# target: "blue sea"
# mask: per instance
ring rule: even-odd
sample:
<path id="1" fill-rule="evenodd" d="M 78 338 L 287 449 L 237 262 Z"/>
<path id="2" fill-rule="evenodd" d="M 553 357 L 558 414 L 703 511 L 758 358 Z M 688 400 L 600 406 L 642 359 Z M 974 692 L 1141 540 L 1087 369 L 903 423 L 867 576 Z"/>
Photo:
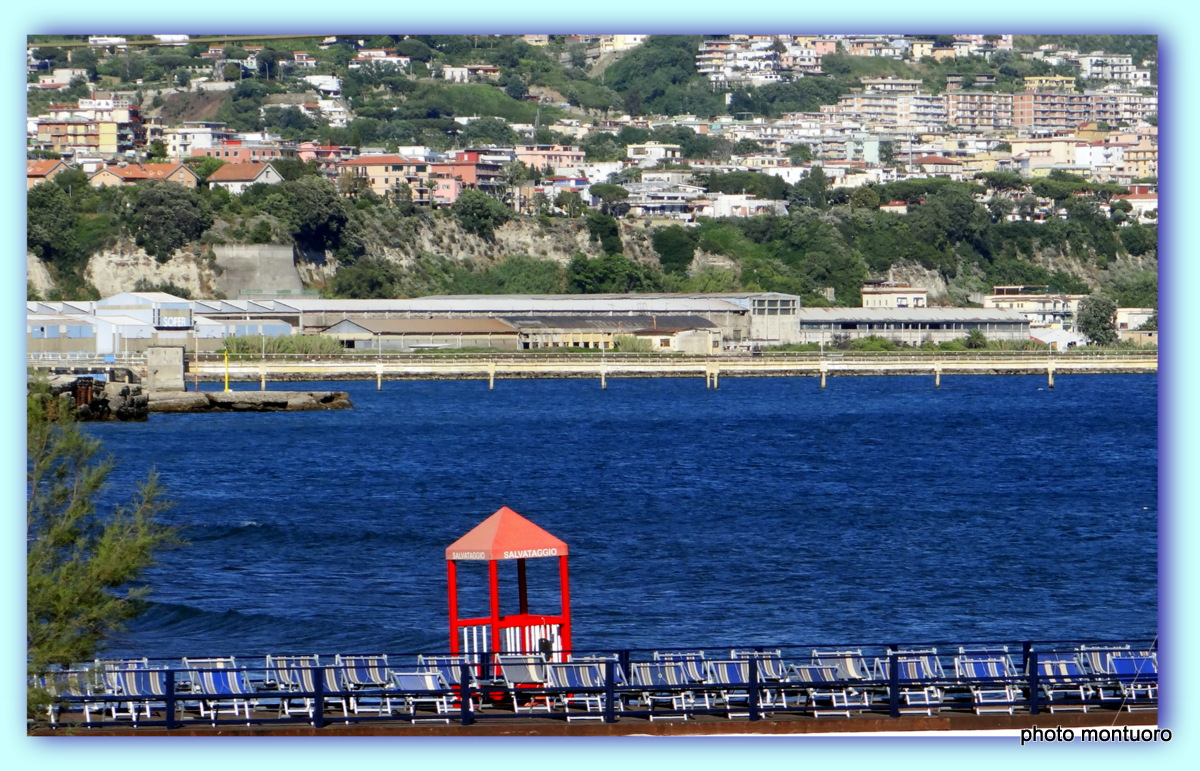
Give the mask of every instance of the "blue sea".
<path id="1" fill-rule="evenodd" d="M 110 645 L 110 654 L 160 657 L 302 653 L 441 651 L 448 647 L 446 547 L 505 504 L 568 543 L 575 648 L 841 644 L 883 642 L 1150 638 L 1157 630 L 1157 379 L 1149 375 L 1059 375 L 1053 391 L 1040 376 L 945 377 L 937 389 L 930 377 L 835 377 L 823 391 L 812 378 L 722 378 L 719 390 L 705 390 L 703 378 L 595 380 L 499 380 L 490 392 L 485 381 L 404 381 L 273 385 L 270 389 L 347 389 L 355 409 L 312 413 L 153 415 L 147 423 L 89 425 L 118 463 L 106 497 L 119 501 L 154 467 L 175 505 L 164 518 L 182 527 L 189 545 L 166 553 L 146 578 L 153 588 L 149 611 Z M 531 612 L 557 613 L 557 560 L 530 560 Z M 459 564 L 464 614 L 486 615 L 486 573 L 481 564 Z M 515 569 L 503 562 L 503 612 L 516 612 Z"/>

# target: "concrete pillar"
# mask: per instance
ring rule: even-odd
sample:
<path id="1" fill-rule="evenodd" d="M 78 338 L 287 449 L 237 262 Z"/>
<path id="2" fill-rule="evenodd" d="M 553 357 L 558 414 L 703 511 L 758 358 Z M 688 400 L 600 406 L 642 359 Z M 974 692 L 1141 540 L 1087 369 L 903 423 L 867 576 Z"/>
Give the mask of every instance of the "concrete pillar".
<path id="1" fill-rule="evenodd" d="M 489 362 L 488 367 L 488 380 L 489 390 L 494 390 L 495 368 L 495 362 Z"/>
<path id="2" fill-rule="evenodd" d="M 377 362 L 376 366 L 377 382 L 377 391 L 382 391 L 382 362 Z"/>
<path id="3" fill-rule="evenodd" d="M 151 392 L 162 391 L 185 391 L 184 374 L 184 346 L 152 346 L 146 349 L 147 372 L 146 385 L 146 390 Z"/>
<path id="4" fill-rule="evenodd" d="M 606 369 L 603 367 L 601 367 L 600 372 L 600 382 L 602 390 L 606 390 Z"/>
<path id="5" fill-rule="evenodd" d="M 266 372 L 265 359 L 260 362 L 260 390 L 265 392 L 266 388 Z"/>
<path id="6" fill-rule="evenodd" d="M 825 389 L 827 385 L 827 370 L 823 368 L 820 371 L 820 388 Z"/>
<path id="7" fill-rule="evenodd" d="M 1048 381 L 1048 385 L 1049 389 L 1054 389 L 1055 386 L 1054 381 L 1054 370 L 1053 366 L 1048 366 L 1047 371 Z"/>
<path id="8" fill-rule="evenodd" d="M 934 370 L 935 376 L 935 388 L 940 388 L 941 372 L 941 367 L 936 365 Z"/>

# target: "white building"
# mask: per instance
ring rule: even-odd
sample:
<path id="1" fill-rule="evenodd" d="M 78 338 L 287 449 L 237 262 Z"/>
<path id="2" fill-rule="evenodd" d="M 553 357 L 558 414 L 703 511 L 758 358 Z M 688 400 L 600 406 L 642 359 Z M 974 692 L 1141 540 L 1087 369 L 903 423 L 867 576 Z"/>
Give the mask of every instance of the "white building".
<path id="1" fill-rule="evenodd" d="M 627 157 L 643 167 L 654 166 L 661 162 L 670 162 L 682 158 L 682 150 L 680 145 L 652 142 L 643 144 L 631 144 L 627 146 Z"/>
<path id="2" fill-rule="evenodd" d="M 864 285 L 861 289 L 862 307 L 867 308 L 882 308 L 897 309 L 920 308 L 927 307 L 927 289 L 913 287 L 907 283 L 889 282 Z"/>
<path id="3" fill-rule="evenodd" d="M 302 79 L 311 85 L 318 91 L 324 94 L 333 95 L 340 94 L 342 89 L 342 82 L 340 78 L 330 75 L 305 75 Z"/>

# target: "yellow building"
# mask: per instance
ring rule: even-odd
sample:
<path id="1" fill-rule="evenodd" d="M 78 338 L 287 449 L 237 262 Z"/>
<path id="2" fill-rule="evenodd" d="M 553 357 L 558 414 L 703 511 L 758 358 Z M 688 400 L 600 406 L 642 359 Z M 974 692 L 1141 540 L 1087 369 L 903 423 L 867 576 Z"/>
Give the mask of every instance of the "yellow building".
<path id="1" fill-rule="evenodd" d="M 1052 76 L 1031 76 L 1024 79 L 1025 89 L 1032 90 L 1074 91 L 1076 87 L 1076 79 L 1072 76 L 1050 75 Z"/>

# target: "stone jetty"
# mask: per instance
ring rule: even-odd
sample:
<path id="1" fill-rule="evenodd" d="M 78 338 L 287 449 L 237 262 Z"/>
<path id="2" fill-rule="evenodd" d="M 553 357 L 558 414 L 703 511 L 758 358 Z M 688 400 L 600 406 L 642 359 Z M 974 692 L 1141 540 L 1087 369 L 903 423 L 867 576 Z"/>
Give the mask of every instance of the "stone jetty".
<path id="1" fill-rule="evenodd" d="M 353 406 L 346 391 L 240 391 L 216 392 L 157 391 L 150 393 L 148 406 L 151 413 L 263 412 L 290 411 L 307 411 L 349 409 Z"/>

